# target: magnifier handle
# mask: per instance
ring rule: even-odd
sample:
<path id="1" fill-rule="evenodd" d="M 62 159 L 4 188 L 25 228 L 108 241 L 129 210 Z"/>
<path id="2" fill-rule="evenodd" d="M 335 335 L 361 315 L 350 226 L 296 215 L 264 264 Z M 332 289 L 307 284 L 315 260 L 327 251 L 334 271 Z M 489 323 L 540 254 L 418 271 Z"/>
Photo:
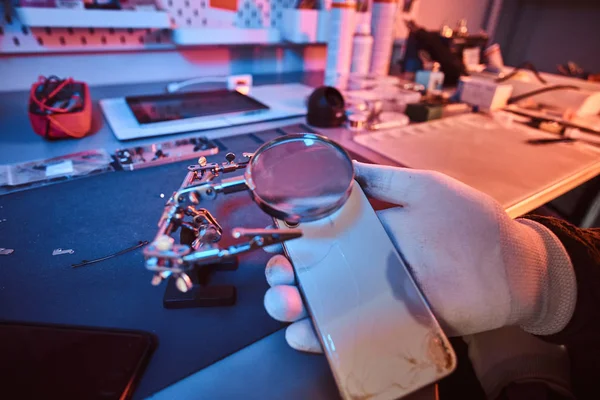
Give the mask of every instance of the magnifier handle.
<path id="1" fill-rule="evenodd" d="M 194 204 L 198 204 L 201 199 L 214 199 L 218 193 L 227 194 L 248 190 L 248 187 L 243 177 L 237 177 L 235 178 L 224 179 L 221 183 L 215 183 L 208 181 L 181 189 L 172 197 L 176 200 L 175 204 L 179 206 L 185 206 L 188 201 Z"/>
<path id="2" fill-rule="evenodd" d="M 234 238 L 249 237 L 252 239 L 248 243 L 254 248 L 264 247 L 301 237 L 303 232 L 299 229 L 280 230 L 278 229 L 254 229 L 236 228 L 232 230 L 232 235 Z"/>
<path id="3" fill-rule="evenodd" d="M 215 185 L 214 188 L 217 193 L 229 194 L 232 193 L 248 190 L 248 187 L 244 178 L 242 177 L 237 177 L 233 178 L 225 179 L 220 183 Z"/>
<path id="4" fill-rule="evenodd" d="M 208 249 L 198 251 L 182 256 L 182 262 L 198 265 L 211 264 L 225 258 L 237 255 L 263 247 L 300 237 L 302 236 L 302 231 L 298 229 L 281 230 L 275 229 L 255 229 L 236 228 L 231 232 L 234 238 L 249 237 L 253 238 L 247 242 L 231 246 L 227 248 L 221 248 L 215 247 Z"/>
<path id="5" fill-rule="evenodd" d="M 299 229 L 289 229 L 285 230 L 275 229 L 256 229 L 236 228 L 232 230 L 232 235 L 234 238 L 249 237 L 259 237 L 265 240 L 273 241 L 267 245 L 282 241 L 294 239 L 302 236 L 302 231 Z"/>

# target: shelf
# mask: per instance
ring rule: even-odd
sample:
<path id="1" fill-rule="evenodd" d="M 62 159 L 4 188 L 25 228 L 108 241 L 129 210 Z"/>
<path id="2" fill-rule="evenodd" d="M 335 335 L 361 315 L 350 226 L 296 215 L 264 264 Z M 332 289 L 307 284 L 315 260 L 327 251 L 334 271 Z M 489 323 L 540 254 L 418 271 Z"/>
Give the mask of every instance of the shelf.
<path id="1" fill-rule="evenodd" d="M 268 44 L 281 43 L 282 39 L 279 29 L 252 29 L 230 28 L 185 28 L 181 29 L 176 29 L 172 30 L 172 41 L 177 45 L 185 46 L 202 45 L 207 45 Z"/>
<path id="2" fill-rule="evenodd" d="M 89 10 L 85 9 L 79 10 L 47 8 L 15 7 L 15 11 L 19 19 L 23 25 L 34 27 L 87 28 L 170 28 L 170 20 L 167 12 L 159 11 L 127 10 Z"/>

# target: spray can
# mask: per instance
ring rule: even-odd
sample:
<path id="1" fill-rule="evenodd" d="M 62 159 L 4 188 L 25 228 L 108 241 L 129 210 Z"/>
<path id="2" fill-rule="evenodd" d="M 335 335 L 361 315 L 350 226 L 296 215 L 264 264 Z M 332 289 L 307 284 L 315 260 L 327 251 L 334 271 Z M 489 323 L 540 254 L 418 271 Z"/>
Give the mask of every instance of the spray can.
<path id="1" fill-rule="evenodd" d="M 333 0 L 329 14 L 329 32 L 327 46 L 327 52 L 325 76 L 325 85 L 335 87 L 342 90 L 346 87 L 351 64 L 353 35 L 355 26 L 356 4 L 356 0 Z"/>
<path id="2" fill-rule="evenodd" d="M 353 39 L 351 66 L 350 70 L 352 74 L 365 76 L 369 73 L 373 43 L 373 38 L 371 35 L 371 17 L 369 7 L 370 0 L 360 0 L 357 4 L 356 27 Z"/>
<path id="3" fill-rule="evenodd" d="M 394 38 L 394 26 L 397 7 L 396 0 L 373 0 L 371 25 L 372 29 L 373 43 L 372 55 L 371 60 L 370 73 L 374 75 L 388 75 L 391 61 Z"/>
<path id="4" fill-rule="evenodd" d="M 428 93 L 434 93 L 439 92 L 442 90 L 445 74 L 440 70 L 441 66 L 438 62 L 434 62 L 430 70 L 423 70 L 417 71 L 415 78 L 415 83 L 423 85 Z"/>
<path id="5" fill-rule="evenodd" d="M 367 75 L 369 72 L 373 42 L 373 38 L 370 34 L 370 27 L 367 23 L 362 25 L 358 25 L 353 40 L 353 45 L 351 67 L 352 74 Z"/>

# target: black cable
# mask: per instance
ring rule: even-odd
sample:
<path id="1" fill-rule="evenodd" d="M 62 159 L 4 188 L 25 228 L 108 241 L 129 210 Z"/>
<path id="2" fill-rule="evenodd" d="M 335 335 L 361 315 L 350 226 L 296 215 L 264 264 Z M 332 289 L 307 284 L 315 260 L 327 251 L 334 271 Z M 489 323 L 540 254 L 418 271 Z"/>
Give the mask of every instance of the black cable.
<path id="1" fill-rule="evenodd" d="M 576 139 L 559 137 L 560 138 L 546 138 L 532 139 L 528 139 L 527 142 L 528 144 L 537 145 L 541 145 L 559 143 L 570 143 L 576 141 L 574 140 Z"/>
<path id="2" fill-rule="evenodd" d="M 50 100 L 49 95 L 57 86 L 61 84 L 63 80 L 62 80 L 55 75 L 52 75 L 46 78 L 38 90 L 40 91 L 40 97 L 36 96 L 39 101 L 46 101 Z M 55 96 L 58 94 L 56 92 Z"/>
<path id="3" fill-rule="evenodd" d="M 550 117 L 542 116 L 536 116 L 532 115 L 526 111 L 522 111 L 512 108 L 505 108 L 504 110 L 518 115 L 526 117 L 539 122 L 550 122 L 557 123 L 567 128 L 572 128 L 577 129 L 583 132 L 593 134 L 600 135 L 600 130 L 595 130 L 591 128 L 583 126 L 567 121 Z"/>
<path id="4" fill-rule="evenodd" d="M 113 258 L 142 247 L 148 244 L 150 242 L 146 241 L 141 241 L 136 245 L 131 247 L 110 255 L 104 257 L 89 261 L 84 259 L 81 263 L 72 265 L 72 268 L 75 268 L 88 265 L 93 264 Z"/>
<path id="5" fill-rule="evenodd" d="M 572 85 L 557 85 L 545 87 L 528 92 L 512 97 L 508 101 L 508 105 L 536 95 L 551 91 L 572 89 L 575 90 L 579 90 L 580 88 L 576 86 Z"/>
<path id="6" fill-rule="evenodd" d="M 43 102 L 50 102 L 54 98 L 59 96 L 63 98 L 71 99 L 75 93 L 76 89 L 74 84 L 75 83 L 71 82 L 64 86 L 60 91 L 56 93 L 51 97 L 49 97 L 51 92 L 65 81 L 65 79 L 61 79 L 55 75 L 52 75 L 44 79 L 46 80 L 39 86 L 33 94 L 38 101 Z M 47 112 L 53 114 L 59 111 Z M 81 95 L 83 96 L 83 92 Z"/>
<path id="7" fill-rule="evenodd" d="M 500 83 L 508 80 L 515 76 L 518 72 L 524 69 L 527 69 L 533 72 L 535 76 L 542 84 L 546 84 L 547 82 L 539 73 L 535 67 L 531 62 L 524 62 L 518 66 L 511 72 L 505 76 L 500 78 L 496 79 L 495 83 Z"/>

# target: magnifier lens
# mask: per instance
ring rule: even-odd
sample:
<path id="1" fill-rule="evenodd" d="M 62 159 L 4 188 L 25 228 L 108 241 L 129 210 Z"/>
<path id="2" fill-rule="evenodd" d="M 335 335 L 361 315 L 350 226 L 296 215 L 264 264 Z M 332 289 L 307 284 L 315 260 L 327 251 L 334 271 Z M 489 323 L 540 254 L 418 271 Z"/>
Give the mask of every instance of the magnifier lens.
<path id="1" fill-rule="evenodd" d="M 266 145 L 255 154 L 247 173 L 247 179 L 256 201 L 265 211 L 275 217 L 291 222 L 311 221 L 325 217 L 336 211 L 348 198 L 354 174 L 352 162 L 345 151 L 341 147 L 318 135 L 306 134 L 289 136 Z"/>

